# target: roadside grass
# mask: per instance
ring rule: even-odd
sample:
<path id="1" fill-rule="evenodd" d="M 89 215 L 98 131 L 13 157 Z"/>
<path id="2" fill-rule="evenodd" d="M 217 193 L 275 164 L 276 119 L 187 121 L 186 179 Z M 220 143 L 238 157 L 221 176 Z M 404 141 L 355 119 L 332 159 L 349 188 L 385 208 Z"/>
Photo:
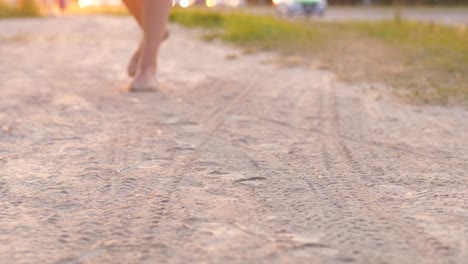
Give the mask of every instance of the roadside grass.
<path id="1" fill-rule="evenodd" d="M 0 2 L 0 19 L 3 18 L 28 17 L 36 17 L 41 16 L 41 13 L 40 9 L 35 2 L 36 1 L 30 0 L 24 0 L 23 4 L 20 8 L 16 8 L 2 2 Z"/>
<path id="2" fill-rule="evenodd" d="M 204 39 L 209 40 L 216 38 L 245 47 L 250 50 L 255 49 L 280 51 L 284 54 L 300 56 L 306 59 L 319 59 L 345 80 L 357 82 L 382 82 L 395 88 L 395 92 L 403 98 L 427 103 L 444 104 L 468 104 L 468 29 L 464 27 L 452 27 L 435 24 L 404 21 L 396 15 L 394 21 L 365 22 L 286 21 L 272 16 L 261 16 L 238 12 L 221 12 L 203 9 L 179 9 L 175 8 L 171 14 L 171 21 L 190 27 L 202 27 L 210 29 Z"/>

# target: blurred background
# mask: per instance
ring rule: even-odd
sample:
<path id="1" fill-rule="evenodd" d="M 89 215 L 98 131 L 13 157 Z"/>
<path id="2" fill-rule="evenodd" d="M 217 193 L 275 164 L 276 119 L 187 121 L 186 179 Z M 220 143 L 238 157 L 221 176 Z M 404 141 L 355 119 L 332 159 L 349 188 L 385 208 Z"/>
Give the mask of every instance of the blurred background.
<path id="1" fill-rule="evenodd" d="M 333 5 L 389 5 L 394 4 L 417 5 L 441 5 L 445 6 L 450 5 L 468 5 L 468 0 L 327 0 L 328 4 Z M 204 5 L 209 7 L 218 6 L 231 6 L 233 7 L 247 5 L 274 5 L 283 2 L 294 2 L 294 0 L 173 0 L 174 3 L 183 7 L 194 5 Z M 57 2 L 63 4 L 79 4 L 80 6 L 101 5 L 121 5 L 121 0 L 0 0 L 0 2 L 18 6 L 28 2 L 37 2 L 37 4 L 52 2 Z M 311 0 L 307 1 L 298 1 L 301 2 L 324 2 L 322 1 L 316 1 Z"/>

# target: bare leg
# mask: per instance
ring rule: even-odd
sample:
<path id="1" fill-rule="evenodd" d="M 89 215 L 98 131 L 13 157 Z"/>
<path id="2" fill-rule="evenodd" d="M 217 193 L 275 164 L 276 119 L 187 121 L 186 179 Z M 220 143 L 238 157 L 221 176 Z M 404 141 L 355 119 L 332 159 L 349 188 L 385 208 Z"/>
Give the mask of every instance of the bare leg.
<path id="1" fill-rule="evenodd" d="M 149 90 L 153 90 L 157 88 L 156 80 L 157 60 L 160 45 L 165 35 L 169 13 L 171 6 L 171 1 L 167 0 L 143 0 L 142 2 L 141 19 L 142 17 L 141 23 L 144 35 L 141 50 L 141 56 L 136 76 L 131 85 L 131 90 L 136 91 Z"/>
<path id="2" fill-rule="evenodd" d="M 144 27 L 142 25 L 142 14 L 141 16 L 142 8 L 142 0 L 123 0 L 124 4 L 140 26 L 140 27 Z"/>
<path id="3" fill-rule="evenodd" d="M 129 11 L 135 19 L 140 27 L 143 29 L 143 20 L 142 16 L 143 0 L 123 0 L 124 4 L 125 4 Z M 134 53 L 131 59 L 127 68 L 128 75 L 132 77 L 135 76 L 137 72 L 140 59 L 142 47 L 142 43 L 140 43 L 138 47 Z M 167 39 L 169 35 L 169 31 L 167 29 L 166 32 L 163 38 L 163 40 Z M 161 0 L 157 0 L 155 1 L 159 1 Z"/>
<path id="4" fill-rule="evenodd" d="M 123 0 L 124 4 L 125 4 L 129 11 L 135 19 L 139 26 L 142 28 L 142 18 L 141 14 L 142 8 L 142 0 Z M 133 77 L 136 73 L 138 66 L 141 50 L 141 42 L 138 47 L 134 53 L 131 59 L 127 68 L 128 75 Z"/>

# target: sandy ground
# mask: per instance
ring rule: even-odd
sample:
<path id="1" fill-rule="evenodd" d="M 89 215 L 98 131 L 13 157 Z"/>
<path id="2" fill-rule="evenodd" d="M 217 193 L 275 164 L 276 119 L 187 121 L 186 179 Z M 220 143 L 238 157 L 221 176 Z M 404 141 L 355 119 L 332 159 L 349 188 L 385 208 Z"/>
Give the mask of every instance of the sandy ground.
<path id="1" fill-rule="evenodd" d="M 92 17 L 65 17 L 39 20 L 3 20 L 0 25 L 0 263 L 388 263 L 461 263 L 468 258 L 468 188 L 467 184 L 468 140 L 468 113 L 465 109 L 406 105 L 379 94 L 368 85 L 354 87 L 341 83 L 332 73 L 312 67 L 288 67 L 272 54 L 246 55 L 232 47 L 200 42 L 194 32 L 173 26 L 171 39 L 164 47 L 160 68 L 162 88 L 159 93 L 127 94 L 118 90 L 126 82 L 125 67 L 138 36 L 135 25 L 129 18 Z"/>

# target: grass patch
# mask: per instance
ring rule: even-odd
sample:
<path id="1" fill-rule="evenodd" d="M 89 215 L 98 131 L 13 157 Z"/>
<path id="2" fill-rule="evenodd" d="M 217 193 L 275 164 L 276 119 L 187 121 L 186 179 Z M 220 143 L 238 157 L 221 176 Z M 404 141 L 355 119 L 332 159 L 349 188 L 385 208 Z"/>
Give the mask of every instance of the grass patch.
<path id="1" fill-rule="evenodd" d="M 208 33 L 207 39 L 218 37 L 225 41 L 233 43 L 252 49 L 274 50 L 289 55 L 296 55 L 308 58 L 319 58 L 344 79 L 359 82 L 383 82 L 396 88 L 396 92 L 404 98 L 411 98 L 422 102 L 442 104 L 468 104 L 468 50 L 468 29 L 464 27 L 452 27 L 435 24 L 411 22 L 400 20 L 377 22 L 348 22 L 286 21 L 270 16 L 260 16 L 238 12 L 220 12 L 203 9 L 174 9 L 171 15 L 171 21 L 190 27 L 205 27 L 213 30 L 214 34 Z"/>
<path id="2" fill-rule="evenodd" d="M 20 8 L 16 8 L 5 3 L 1 2 L 0 3 L 0 19 L 3 18 L 27 17 L 36 17 L 41 16 L 41 12 L 39 8 L 34 0 L 24 0 L 23 4 Z"/>

